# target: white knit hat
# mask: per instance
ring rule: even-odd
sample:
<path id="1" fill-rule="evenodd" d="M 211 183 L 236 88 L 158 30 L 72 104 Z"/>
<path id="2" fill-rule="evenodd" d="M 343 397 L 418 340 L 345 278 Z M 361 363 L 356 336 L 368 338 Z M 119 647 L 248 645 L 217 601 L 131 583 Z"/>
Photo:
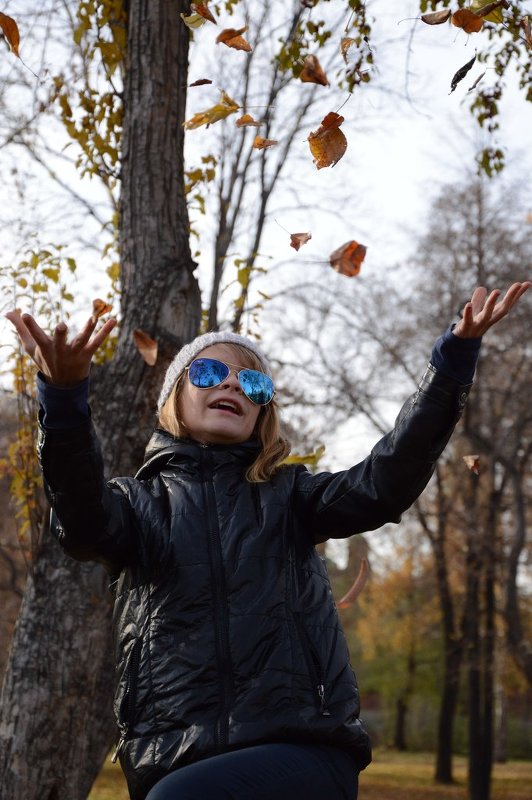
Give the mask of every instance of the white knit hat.
<path id="1" fill-rule="evenodd" d="M 185 345 L 177 354 L 169 366 L 167 370 L 158 401 L 157 406 L 159 412 L 171 393 L 174 385 L 186 366 L 202 351 L 209 346 L 221 343 L 236 344 L 244 347 L 251 351 L 259 358 L 263 371 L 271 377 L 271 368 L 265 355 L 253 341 L 230 331 L 219 331 L 217 332 L 210 332 L 197 337 L 191 342 Z"/>

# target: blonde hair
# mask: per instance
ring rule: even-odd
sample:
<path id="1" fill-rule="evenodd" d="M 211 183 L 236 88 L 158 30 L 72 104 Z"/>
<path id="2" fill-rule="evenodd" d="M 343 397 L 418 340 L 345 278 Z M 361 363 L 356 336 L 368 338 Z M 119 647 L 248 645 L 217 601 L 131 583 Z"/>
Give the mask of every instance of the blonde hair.
<path id="1" fill-rule="evenodd" d="M 279 468 L 290 451 L 290 443 L 282 436 L 278 409 L 275 398 L 268 405 L 261 407 L 255 431 L 256 436 L 261 447 L 259 454 L 246 473 L 247 480 L 251 482 L 263 482 L 269 480 Z M 187 429 L 179 418 L 178 403 L 186 378 L 186 372 L 182 371 L 159 413 L 159 426 L 177 438 L 187 436 Z M 260 360 L 252 351 L 241 345 L 230 343 L 225 345 L 235 352 L 235 356 L 243 366 L 262 371 L 262 366 Z"/>

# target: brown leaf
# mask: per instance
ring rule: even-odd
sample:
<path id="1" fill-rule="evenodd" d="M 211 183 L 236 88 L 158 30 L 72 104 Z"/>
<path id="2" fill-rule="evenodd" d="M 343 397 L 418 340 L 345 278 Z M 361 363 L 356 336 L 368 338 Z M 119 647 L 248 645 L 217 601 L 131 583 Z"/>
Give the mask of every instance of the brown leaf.
<path id="1" fill-rule="evenodd" d="M 1 12 L 0 13 L 0 27 L 4 37 L 9 45 L 12 52 L 18 57 L 20 57 L 18 48 L 20 41 L 20 36 L 18 26 L 14 19 Z"/>
<path id="2" fill-rule="evenodd" d="M 343 245 L 331 253 L 329 260 L 333 269 L 341 274 L 351 277 L 358 275 L 360 271 L 361 265 L 365 257 L 367 248 L 363 245 L 353 240 Z"/>
<path id="3" fill-rule="evenodd" d="M 194 83 L 189 84 L 189 88 L 208 84 L 212 84 L 212 80 L 208 79 L 199 79 L 193 82 Z"/>
<path id="4" fill-rule="evenodd" d="M 455 89 L 459 82 L 463 80 L 465 76 L 472 67 L 476 59 L 476 52 L 472 59 L 468 62 L 456 72 L 452 79 L 451 84 L 451 94 Z"/>
<path id="5" fill-rule="evenodd" d="M 105 314 L 112 310 L 112 306 L 101 299 L 98 298 L 92 301 L 92 313 L 91 318 L 94 323 L 101 317 Z"/>
<path id="6" fill-rule="evenodd" d="M 346 65 L 348 64 L 348 52 L 352 45 L 356 44 L 355 38 L 345 37 L 341 39 L 340 47 L 340 51 Z"/>
<path id="7" fill-rule="evenodd" d="M 304 60 L 304 65 L 299 77 L 302 82 L 310 82 L 325 86 L 329 85 L 328 79 L 317 57 L 313 55 L 308 55 Z"/>
<path id="8" fill-rule="evenodd" d="M 341 159 L 347 148 L 347 140 L 344 134 L 339 129 L 344 120 L 342 116 L 334 112 L 330 112 L 323 120 L 319 129 L 310 133 L 308 137 L 309 145 L 317 169 L 333 166 Z"/>
<path id="9" fill-rule="evenodd" d="M 312 237 L 312 233 L 295 233 L 290 235 L 290 246 L 294 248 L 297 251 L 299 251 L 300 247 L 309 241 Z"/>
<path id="10" fill-rule="evenodd" d="M 362 558 L 359 571 L 352 586 L 344 596 L 340 600 L 337 604 L 337 609 L 343 609 L 353 605 L 362 591 L 367 581 L 369 574 L 369 563 L 366 558 Z"/>
<path id="11" fill-rule="evenodd" d="M 139 329 L 135 329 L 133 332 L 133 337 L 136 347 L 146 363 L 150 366 L 154 366 L 157 360 L 157 356 L 158 346 L 156 341 L 143 331 Z"/>
<path id="12" fill-rule="evenodd" d="M 523 28 L 528 46 L 532 47 L 532 35 L 531 28 L 528 16 L 525 16 L 521 21 L 521 27 Z"/>
<path id="13" fill-rule="evenodd" d="M 477 16 L 490 18 L 490 21 L 495 22 L 502 22 L 503 18 L 502 16 L 501 7 L 508 9 L 509 7 L 507 0 L 495 0 L 497 1 L 481 5 L 477 2 L 472 5 L 476 6 L 480 5 L 480 7 L 474 7 L 474 12 Z"/>
<path id="14" fill-rule="evenodd" d="M 462 9 L 453 13 L 451 19 L 453 25 L 462 29 L 468 34 L 481 31 L 483 24 L 483 19 L 475 13 L 467 9 Z"/>
<path id="15" fill-rule="evenodd" d="M 215 18 L 207 7 L 207 3 L 191 3 L 191 11 L 198 14 L 207 20 L 215 24 L 218 24 Z"/>
<path id="16" fill-rule="evenodd" d="M 467 455 L 462 457 L 464 461 L 469 470 L 471 470 L 474 474 L 479 475 L 480 471 L 480 457 L 477 453 L 472 455 Z"/>
<path id="17" fill-rule="evenodd" d="M 252 52 L 252 46 L 240 35 L 248 30 L 248 26 L 244 26 L 243 28 L 237 29 L 230 28 L 222 30 L 216 39 L 216 43 L 223 43 L 227 46 L 238 50 L 242 50 L 248 52 Z"/>
<path id="18" fill-rule="evenodd" d="M 427 24 L 432 25 L 437 25 L 445 23 L 449 18 L 451 14 L 451 9 L 425 14 L 421 16 L 421 20 Z"/>
<path id="19" fill-rule="evenodd" d="M 256 136 L 252 145 L 253 149 L 261 150 L 272 146 L 277 144 L 279 142 L 276 140 L 272 140 L 268 139 L 258 136 Z"/>
<path id="20" fill-rule="evenodd" d="M 236 120 L 236 126 L 239 127 L 251 126 L 258 127 L 263 124 L 263 122 L 254 120 L 254 118 L 249 114 L 244 114 L 243 116 Z"/>

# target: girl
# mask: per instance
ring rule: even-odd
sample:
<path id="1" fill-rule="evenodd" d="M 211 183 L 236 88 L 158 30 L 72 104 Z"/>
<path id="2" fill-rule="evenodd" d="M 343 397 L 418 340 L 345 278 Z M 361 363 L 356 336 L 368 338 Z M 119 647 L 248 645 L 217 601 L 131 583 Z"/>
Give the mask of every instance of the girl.
<path id="1" fill-rule="evenodd" d="M 379 441 L 365 461 L 343 472 L 312 475 L 303 466 L 282 466 L 289 447 L 281 435 L 270 366 L 256 343 L 230 332 L 204 334 L 180 350 L 168 369 L 158 403 L 159 425 L 148 446 L 145 463 L 135 477 L 104 481 L 99 450 L 87 405 L 89 361 L 115 324 L 111 319 L 96 334 L 93 320 L 69 344 L 64 323 L 49 337 L 28 314 L 9 313 L 26 350 L 39 366 L 40 424 L 39 452 L 47 493 L 54 511 L 53 531 L 66 551 L 76 559 L 103 562 L 112 577 L 115 596 L 114 624 L 117 664 L 116 714 L 120 735 L 117 750 L 133 800 L 271 800 L 292 800 L 297 792 L 309 800 L 356 800 L 358 773 L 371 761 L 370 741 L 359 716 L 358 691 L 323 562 L 315 551 L 316 543 L 373 529 L 397 520 L 421 493 L 464 407 L 483 333 L 504 316 L 531 284 L 517 282 L 498 303 L 498 293 L 477 289 L 456 327 L 438 340 L 418 390 L 402 408 L 392 432 Z"/>

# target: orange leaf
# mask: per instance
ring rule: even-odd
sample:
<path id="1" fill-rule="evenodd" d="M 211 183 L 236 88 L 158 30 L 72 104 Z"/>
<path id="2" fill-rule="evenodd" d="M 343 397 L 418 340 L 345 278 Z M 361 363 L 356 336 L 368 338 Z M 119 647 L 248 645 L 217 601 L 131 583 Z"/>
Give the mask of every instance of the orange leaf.
<path id="1" fill-rule="evenodd" d="M 299 251 L 300 247 L 310 240 L 312 237 L 312 233 L 295 233 L 290 235 L 290 246 L 294 248 L 297 251 Z"/>
<path id="2" fill-rule="evenodd" d="M 449 18 L 451 14 L 451 9 L 442 11 L 425 14 L 421 16 L 421 20 L 427 24 L 432 25 L 436 25 L 445 23 Z"/>
<path id="3" fill-rule="evenodd" d="M 92 313 L 91 318 L 94 323 L 102 316 L 112 310 L 112 306 L 101 299 L 97 298 L 98 299 L 93 300 L 92 307 Z"/>
<path id="4" fill-rule="evenodd" d="M 467 455 L 462 457 L 464 461 L 469 470 L 471 470 L 474 474 L 479 475 L 480 471 L 480 457 L 477 453 L 473 455 Z"/>
<path id="5" fill-rule="evenodd" d="M 12 52 L 18 57 L 20 57 L 18 49 L 20 40 L 20 36 L 18 26 L 14 19 L 1 12 L 0 13 L 0 27 L 4 37 L 8 43 Z"/>
<path id="6" fill-rule="evenodd" d="M 135 329 L 133 332 L 133 337 L 136 347 L 146 363 L 150 366 L 154 366 L 157 360 L 157 354 L 158 346 L 156 341 L 143 331 L 139 329 Z"/>
<path id="7" fill-rule="evenodd" d="M 329 82 L 325 73 L 321 66 L 317 57 L 313 55 L 308 55 L 304 61 L 304 65 L 299 77 L 302 82 L 310 82 L 328 87 Z"/>
<path id="8" fill-rule="evenodd" d="M 238 50 L 242 50 L 248 52 L 252 52 L 252 46 L 240 35 L 248 30 L 248 26 L 245 26 L 239 29 L 228 28 L 221 31 L 216 40 L 216 43 L 223 43 L 227 46 Z"/>
<path id="9" fill-rule="evenodd" d="M 191 11 L 200 15 L 205 19 L 212 22 L 212 23 L 217 24 L 216 20 L 208 8 L 206 3 L 191 3 Z"/>
<path id="10" fill-rule="evenodd" d="M 451 19 L 453 25 L 462 29 L 467 33 L 479 32 L 483 26 L 483 19 L 473 12 L 467 9 L 462 9 L 453 13 Z"/>
<path id="11" fill-rule="evenodd" d="M 341 39 L 340 47 L 340 51 L 347 66 L 348 63 L 348 52 L 352 45 L 356 44 L 356 40 L 353 38 L 345 37 Z"/>
<path id="12" fill-rule="evenodd" d="M 369 573 L 369 563 L 366 558 L 362 558 L 358 574 L 353 584 L 346 594 L 343 596 L 337 604 L 337 609 L 343 609 L 353 605 L 365 586 Z"/>
<path id="13" fill-rule="evenodd" d="M 236 120 L 236 126 L 239 127 L 251 126 L 258 127 L 263 124 L 263 122 L 254 120 L 254 118 L 249 114 L 244 114 L 243 116 Z"/>
<path id="14" fill-rule="evenodd" d="M 359 274 L 362 262 L 365 257 L 367 248 L 363 245 L 353 240 L 343 245 L 331 253 L 329 260 L 332 267 L 338 272 L 349 277 L 355 276 Z"/>
<path id="15" fill-rule="evenodd" d="M 339 128 L 344 121 L 343 117 L 334 112 L 330 112 L 322 121 L 320 128 L 316 131 L 310 133 L 308 137 L 309 146 L 314 159 L 317 169 L 333 166 L 341 159 L 347 148 L 347 140 L 343 133 Z"/>
<path id="16" fill-rule="evenodd" d="M 261 150 L 270 147 L 278 143 L 278 140 L 272 140 L 268 139 L 258 136 L 256 136 L 253 143 L 252 148 Z"/>
<path id="17" fill-rule="evenodd" d="M 208 84 L 212 84 L 212 80 L 208 79 L 199 79 L 193 82 L 194 83 L 189 84 L 189 88 Z"/>

